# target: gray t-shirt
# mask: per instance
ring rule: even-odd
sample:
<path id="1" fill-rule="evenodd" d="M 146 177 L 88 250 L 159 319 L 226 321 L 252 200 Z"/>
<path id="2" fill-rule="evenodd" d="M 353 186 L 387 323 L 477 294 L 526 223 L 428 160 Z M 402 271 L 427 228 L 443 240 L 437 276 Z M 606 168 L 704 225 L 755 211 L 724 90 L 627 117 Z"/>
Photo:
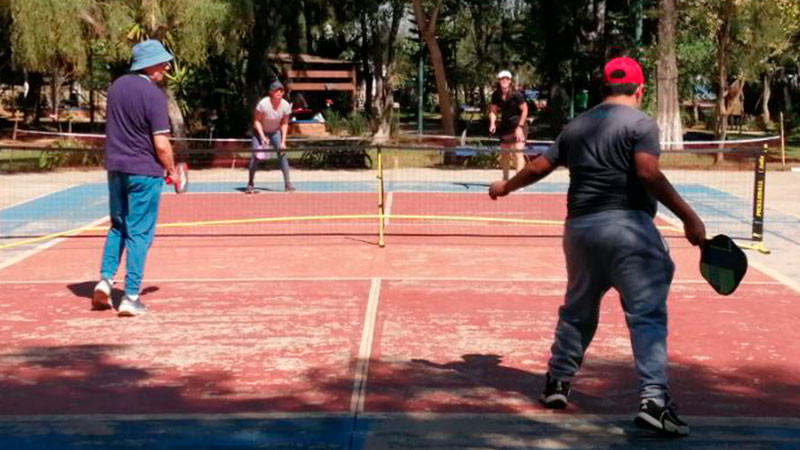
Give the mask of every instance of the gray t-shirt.
<path id="1" fill-rule="evenodd" d="M 562 165 L 569 169 L 570 179 L 567 202 L 568 206 L 568 218 L 609 210 L 629 209 L 642 210 L 654 218 L 658 204 L 646 191 L 636 174 L 633 156 L 635 152 L 643 152 L 655 155 L 660 155 L 659 133 L 656 121 L 637 109 L 623 105 L 602 103 L 580 115 L 570 122 L 544 156 L 553 166 Z"/>
<path id="2" fill-rule="evenodd" d="M 271 133 L 279 130 L 282 121 L 284 117 L 289 116 L 292 112 L 291 105 L 285 100 L 282 98 L 277 109 L 273 107 L 270 97 L 268 96 L 262 99 L 256 106 L 256 110 L 262 114 L 262 126 L 265 133 Z"/>

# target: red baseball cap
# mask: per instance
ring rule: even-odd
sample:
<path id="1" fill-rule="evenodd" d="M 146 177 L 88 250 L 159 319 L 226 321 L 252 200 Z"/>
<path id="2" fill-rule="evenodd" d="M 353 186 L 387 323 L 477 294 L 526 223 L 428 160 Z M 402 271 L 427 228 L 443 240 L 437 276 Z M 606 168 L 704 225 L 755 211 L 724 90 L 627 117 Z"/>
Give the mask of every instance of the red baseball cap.
<path id="1" fill-rule="evenodd" d="M 645 81 L 641 67 L 635 60 L 627 57 L 617 57 L 607 62 L 604 68 L 603 75 L 603 80 L 604 84 L 630 84 L 643 85 Z"/>

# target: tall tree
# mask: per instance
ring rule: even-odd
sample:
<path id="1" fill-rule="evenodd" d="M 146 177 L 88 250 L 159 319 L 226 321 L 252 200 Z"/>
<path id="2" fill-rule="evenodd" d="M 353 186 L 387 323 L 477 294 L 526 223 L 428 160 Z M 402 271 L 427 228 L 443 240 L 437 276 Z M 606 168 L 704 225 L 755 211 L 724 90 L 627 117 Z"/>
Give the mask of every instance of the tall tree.
<path id="1" fill-rule="evenodd" d="M 439 106 L 442 118 L 442 126 L 446 135 L 455 135 L 455 129 L 454 114 L 443 56 L 436 35 L 440 12 L 442 7 L 442 0 L 433 0 L 433 5 L 426 8 L 422 0 L 412 0 L 414 14 L 419 31 L 428 49 L 430 59 L 434 72 L 439 100 Z"/>
<path id="2" fill-rule="evenodd" d="M 105 27 L 110 59 L 120 61 L 128 61 L 131 44 L 150 38 L 161 40 L 176 57 L 172 73 L 168 75 L 169 114 L 174 134 L 181 137 L 186 134 L 184 114 L 188 109 L 185 103 L 186 84 L 190 82 L 193 69 L 206 63 L 210 54 L 220 52 L 226 48 L 228 37 L 226 25 L 231 22 L 232 4 L 224 0 L 194 0 L 190 2 L 179 0 L 138 0 L 106 1 L 96 0 L 96 6 L 94 10 Z"/>
<path id="3" fill-rule="evenodd" d="M 661 134 L 662 140 L 671 143 L 667 148 L 682 148 L 682 138 L 683 134 L 680 111 L 681 107 L 678 92 L 678 72 L 676 52 L 676 35 L 675 31 L 676 19 L 676 5 L 675 0 L 660 0 L 658 32 L 657 91 L 657 121 Z"/>
<path id="4" fill-rule="evenodd" d="M 11 26 L 11 11 L 7 1 L 0 1 L 0 83 L 9 83 L 12 69 L 11 38 L 10 34 Z M 0 108 L 4 107 L 0 97 Z"/>
<path id="5" fill-rule="evenodd" d="M 736 4 L 735 0 L 720 0 L 717 4 L 719 24 L 716 35 L 717 47 L 717 68 L 718 93 L 717 97 L 715 137 L 722 142 L 727 138 L 728 116 L 726 101 L 728 94 L 728 66 L 730 59 L 730 50 L 732 39 L 732 28 L 736 10 Z M 715 162 L 721 162 L 724 158 L 724 153 L 717 153 L 715 157 Z M 724 148 L 724 144 L 720 144 L 720 148 Z"/>
<path id="6" fill-rule="evenodd" d="M 775 79 L 785 74 L 784 63 L 800 55 L 794 41 L 800 28 L 800 2 L 793 0 L 775 0 L 766 2 L 752 1 L 743 2 L 739 9 L 737 40 L 739 44 L 738 58 L 736 62 L 744 76 L 751 80 L 762 79 L 761 112 L 762 123 L 767 127 L 771 121 L 769 103 L 771 95 L 771 85 Z"/>
<path id="7" fill-rule="evenodd" d="M 62 86 L 70 77 L 82 74 L 86 70 L 88 41 L 81 15 L 90 5 L 90 0 L 61 1 L 57 0 L 11 0 L 12 25 L 11 30 L 11 43 L 15 62 L 20 68 L 33 72 L 48 74 L 50 78 L 50 102 L 54 116 L 58 118 L 59 94 Z M 38 91 L 34 90 L 33 95 L 38 96 Z"/>
<path id="8" fill-rule="evenodd" d="M 467 33 L 466 60 L 462 60 L 463 71 L 468 72 L 468 78 L 478 85 L 482 112 L 487 110 L 486 100 L 487 96 L 485 89 L 487 83 L 494 79 L 493 75 L 501 62 L 496 51 L 502 23 L 501 18 L 504 12 L 502 8 L 502 0 L 462 0 L 468 21 Z"/>
<path id="9" fill-rule="evenodd" d="M 393 92 L 395 88 L 395 77 L 394 73 L 396 52 L 396 42 L 401 20 L 405 11 L 405 4 L 403 0 L 392 0 L 383 5 L 379 5 L 376 19 L 373 23 L 373 63 L 376 73 L 378 99 L 376 111 L 374 132 L 376 138 L 385 139 L 390 135 L 394 108 L 394 101 Z"/>

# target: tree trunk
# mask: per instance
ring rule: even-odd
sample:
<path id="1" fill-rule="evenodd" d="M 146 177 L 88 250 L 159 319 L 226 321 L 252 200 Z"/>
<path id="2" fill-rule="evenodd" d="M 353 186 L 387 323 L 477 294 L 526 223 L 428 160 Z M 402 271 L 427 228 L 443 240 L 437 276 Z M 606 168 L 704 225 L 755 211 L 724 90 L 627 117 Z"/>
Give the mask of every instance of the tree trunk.
<path id="1" fill-rule="evenodd" d="M 312 28 L 311 24 L 313 12 L 312 9 L 313 6 L 309 0 L 305 0 L 303 3 L 304 29 L 305 31 L 305 42 L 306 46 L 305 51 L 306 53 L 313 54 L 314 50 Z"/>
<path id="2" fill-rule="evenodd" d="M 395 54 L 395 44 L 404 10 L 404 1 L 394 1 L 393 6 L 391 20 L 385 43 L 379 35 L 374 37 L 376 43 L 381 44 L 376 52 L 376 65 L 380 74 L 379 79 L 380 85 L 379 96 L 379 104 L 376 113 L 376 127 L 374 135 L 376 139 L 381 140 L 387 139 L 391 134 L 391 128 L 394 111 L 393 84 L 392 76 L 394 72 Z"/>
<path id="3" fill-rule="evenodd" d="M 172 137 L 186 137 L 186 132 L 185 123 L 183 115 L 174 94 L 170 89 L 166 90 L 168 101 L 168 115 L 171 125 Z M 185 147 L 185 141 L 177 141 L 176 148 L 181 149 Z"/>
<path id="4" fill-rule="evenodd" d="M 683 145 L 683 134 L 680 110 L 680 103 L 678 93 L 678 72 L 676 55 L 675 36 L 676 13 L 675 0 L 661 0 L 660 10 L 660 18 L 658 26 L 658 53 L 659 57 L 657 65 L 657 121 L 661 134 L 662 142 L 669 142 L 665 149 L 681 149 Z"/>
<path id="5" fill-rule="evenodd" d="M 253 2 L 253 15 L 254 21 L 252 25 L 251 34 L 247 40 L 247 63 L 245 71 L 245 97 L 242 101 L 242 107 L 251 113 L 259 99 L 265 94 L 264 81 L 267 74 L 267 51 L 282 31 L 280 18 L 276 17 L 271 5 L 266 2 Z M 247 124 L 242 124 L 245 132 L 251 128 L 249 119 Z"/>
<path id="6" fill-rule="evenodd" d="M 552 127 L 559 132 L 567 121 L 567 109 L 568 95 L 566 91 L 559 82 L 550 83 L 549 92 L 549 96 L 547 105 L 547 109 L 550 116 L 550 122 Z"/>
<path id="7" fill-rule="evenodd" d="M 442 118 L 442 125 L 444 130 L 444 134 L 451 136 L 455 135 L 455 128 L 452 105 L 445 69 L 443 57 L 436 36 L 436 31 L 439 9 L 441 8 L 442 0 L 438 0 L 430 15 L 426 14 L 422 5 L 422 0 L 412 0 L 416 21 L 428 49 L 431 63 L 434 73 L 439 99 L 439 105 Z"/>
<path id="8" fill-rule="evenodd" d="M 372 114 L 373 110 L 373 92 L 374 80 L 372 71 L 370 69 L 370 54 L 369 50 L 370 46 L 369 31 L 367 21 L 367 11 L 362 11 L 360 19 L 361 35 L 361 44 L 362 76 L 365 83 L 365 98 L 364 109 L 368 114 Z"/>
<path id="9" fill-rule="evenodd" d="M 769 108 L 769 103 L 771 95 L 771 77 L 766 72 L 763 77 L 763 82 L 762 105 L 762 121 L 765 127 L 771 123 L 771 118 Z"/>
<path id="10" fill-rule="evenodd" d="M 44 85 L 42 75 L 38 73 L 30 73 L 28 76 L 29 88 L 28 95 L 23 100 L 23 106 L 24 121 L 27 125 L 33 123 L 38 125 L 41 113 L 40 104 L 42 86 Z"/>
<path id="11" fill-rule="evenodd" d="M 786 80 L 783 85 L 784 107 L 784 113 L 788 114 L 792 113 L 793 109 L 793 105 L 792 101 L 791 94 L 789 87 L 789 82 L 790 81 Z"/>
<path id="12" fill-rule="evenodd" d="M 58 126 L 59 114 L 59 94 L 62 83 L 64 78 L 61 74 L 59 69 L 57 69 L 51 74 L 50 87 L 50 99 L 52 111 L 51 114 L 52 119 Z"/>
<path id="13" fill-rule="evenodd" d="M 89 100 L 90 120 L 90 124 L 93 125 L 95 124 L 95 90 L 94 75 L 93 64 L 94 58 L 93 49 L 92 45 L 89 46 L 88 68 L 90 81 L 89 88 Z"/>
<path id="14" fill-rule="evenodd" d="M 732 28 L 732 21 L 735 8 L 735 4 L 734 0 L 724 0 L 724 3 L 720 5 L 720 17 L 721 23 L 717 33 L 717 73 L 719 86 L 716 111 L 717 115 L 715 135 L 716 139 L 720 141 L 724 141 L 727 135 L 728 119 L 728 115 L 726 103 L 726 97 L 728 92 L 727 73 L 727 66 L 729 58 L 729 50 Z M 721 162 L 724 158 L 723 152 L 715 154 L 715 163 Z M 724 148 L 724 142 L 721 142 L 718 148 Z"/>

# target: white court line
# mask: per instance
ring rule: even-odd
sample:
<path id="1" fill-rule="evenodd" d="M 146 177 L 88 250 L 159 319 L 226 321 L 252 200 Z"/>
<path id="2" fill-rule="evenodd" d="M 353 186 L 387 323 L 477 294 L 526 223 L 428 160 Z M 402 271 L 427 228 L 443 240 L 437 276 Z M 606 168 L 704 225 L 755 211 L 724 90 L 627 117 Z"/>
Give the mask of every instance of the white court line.
<path id="1" fill-rule="evenodd" d="M 50 195 L 65 191 L 72 188 L 81 185 L 79 184 L 72 184 L 59 189 L 48 192 L 43 193 L 37 196 L 14 203 L 10 205 L 4 206 L 0 208 L 0 212 L 31 202 L 35 201 Z"/>
<path id="2" fill-rule="evenodd" d="M 370 289 L 369 298 L 365 314 L 364 323 L 356 368 L 354 376 L 354 382 L 353 393 L 351 399 L 350 412 L 354 414 L 354 419 L 357 420 L 358 414 L 364 411 L 364 406 L 368 376 L 369 364 L 371 356 L 376 319 L 380 294 L 381 278 L 374 277 Z"/>
<path id="3" fill-rule="evenodd" d="M 388 225 L 390 220 L 392 203 L 393 203 L 393 191 L 390 191 L 387 196 L 386 199 L 386 203 L 384 206 L 384 225 Z"/>
<path id="4" fill-rule="evenodd" d="M 128 422 L 162 420 L 168 421 L 199 420 L 231 420 L 246 419 L 263 420 L 281 419 L 332 418 L 338 417 L 346 419 L 352 416 L 349 412 L 307 412 L 302 413 L 296 412 L 269 412 L 265 413 L 164 413 L 142 414 L 56 414 L 0 416 L 0 423 L 7 422 L 25 422 L 38 421 L 59 422 L 82 421 L 115 421 Z"/>
<path id="5" fill-rule="evenodd" d="M 772 278 L 776 280 L 780 283 L 788 287 L 794 291 L 800 294 L 800 284 L 797 280 L 789 278 L 766 266 L 758 262 L 754 261 L 750 261 L 749 265 L 755 268 L 761 272 Z"/>
<path id="6" fill-rule="evenodd" d="M 53 414 L 31 415 L 12 415 L 0 417 L 0 423 L 33 422 L 109 421 L 131 422 L 159 420 L 170 421 L 199 420 L 259 420 L 320 418 L 348 418 L 351 414 L 342 412 L 265 412 L 263 413 L 161 413 L 145 414 Z M 550 411 L 529 411 L 514 413 L 465 413 L 451 412 L 447 413 L 429 412 L 365 412 L 360 417 L 374 419 L 401 419 L 405 418 L 423 420 L 451 419 L 474 420 L 534 419 L 538 422 L 556 424 L 577 421 L 626 421 L 631 419 L 631 414 L 554 414 Z M 683 416 L 689 423 L 708 426 L 777 426 L 800 427 L 800 418 L 790 417 L 750 416 L 746 417 L 734 416 L 693 416 Z"/>
<path id="7" fill-rule="evenodd" d="M 342 282 L 359 281 L 372 281 L 375 277 L 357 277 L 262 277 L 240 278 L 167 278 L 143 279 L 143 283 L 212 283 L 219 282 L 223 283 L 242 282 L 290 282 L 294 281 L 305 282 L 325 282 L 338 281 Z M 384 281 L 413 281 L 470 282 L 501 282 L 524 283 L 567 283 L 566 278 L 537 278 L 533 277 L 513 279 L 506 277 L 502 278 L 480 277 L 443 277 L 398 276 L 394 277 L 380 277 Z M 0 280 L 0 285 L 29 284 L 58 284 L 79 283 L 87 280 L 65 279 L 56 280 Z M 784 285 L 783 281 L 742 281 L 740 285 L 767 285 Z M 686 280 L 673 280 L 672 285 L 695 284 L 707 284 L 704 279 L 688 279 Z"/>
<path id="8" fill-rule="evenodd" d="M 763 264 L 753 261 L 748 261 L 749 266 L 753 267 L 768 276 L 776 280 L 776 284 L 780 284 L 785 286 L 798 293 L 800 293 L 800 283 L 797 281 L 781 274 L 779 272 L 768 267 Z M 678 220 L 658 213 L 658 217 L 659 217 L 676 227 L 682 227 L 682 223 Z M 754 282 L 749 282 L 743 281 L 739 284 L 754 284 Z"/>
<path id="9" fill-rule="evenodd" d="M 0 263 L 0 271 L 20 262 L 34 255 L 52 247 L 69 238 L 67 237 L 63 237 L 45 242 L 30 250 L 20 254 Z M 109 215 L 89 223 L 84 227 L 88 228 L 93 228 L 109 220 Z M 2 282 L 1 283 L 6 284 L 6 282 Z"/>

